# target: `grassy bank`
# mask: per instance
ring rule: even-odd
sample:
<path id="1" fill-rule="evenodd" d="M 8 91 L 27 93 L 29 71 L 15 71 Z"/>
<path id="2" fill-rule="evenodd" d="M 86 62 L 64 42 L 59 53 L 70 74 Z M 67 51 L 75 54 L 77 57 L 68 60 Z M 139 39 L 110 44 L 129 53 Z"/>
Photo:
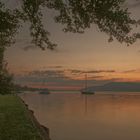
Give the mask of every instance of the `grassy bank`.
<path id="1" fill-rule="evenodd" d="M 29 112 L 26 107 L 17 96 L 11 95 L 6 95 L 4 96 L 0 95 L 0 140 L 42 140 L 42 139 L 39 128 L 37 128 L 32 120 L 31 115 L 29 115 Z"/>

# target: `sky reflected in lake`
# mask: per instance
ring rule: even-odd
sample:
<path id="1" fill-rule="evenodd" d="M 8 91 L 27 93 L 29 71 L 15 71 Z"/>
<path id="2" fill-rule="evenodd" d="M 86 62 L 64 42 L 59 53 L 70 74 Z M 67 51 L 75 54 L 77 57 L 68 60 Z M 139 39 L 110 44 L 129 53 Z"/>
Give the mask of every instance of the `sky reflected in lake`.
<path id="1" fill-rule="evenodd" d="M 122 93 L 104 92 L 86 96 L 81 94 L 77 92 L 52 92 L 52 94 L 46 95 L 42 95 L 37 93 L 33 93 L 29 92 L 30 93 L 25 93 L 20 95 L 34 112 L 36 117 L 40 123 L 49 128 L 51 140 L 140 140 L 140 93 Z"/>

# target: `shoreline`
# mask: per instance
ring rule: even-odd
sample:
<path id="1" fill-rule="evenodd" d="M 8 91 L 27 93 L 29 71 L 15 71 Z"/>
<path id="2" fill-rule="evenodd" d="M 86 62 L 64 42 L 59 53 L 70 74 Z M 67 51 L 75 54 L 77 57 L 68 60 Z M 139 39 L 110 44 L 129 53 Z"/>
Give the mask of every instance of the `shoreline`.
<path id="1" fill-rule="evenodd" d="M 28 104 L 26 104 L 24 100 L 18 96 L 17 96 L 20 100 L 22 104 L 26 107 L 26 110 L 28 114 L 30 119 L 32 122 L 32 123 L 34 126 L 35 127 L 39 130 L 39 133 L 42 138 L 42 140 L 51 140 L 49 136 L 49 128 L 48 128 L 41 124 L 39 122 L 36 118 L 34 114 L 34 111 L 30 109 L 29 108 Z"/>

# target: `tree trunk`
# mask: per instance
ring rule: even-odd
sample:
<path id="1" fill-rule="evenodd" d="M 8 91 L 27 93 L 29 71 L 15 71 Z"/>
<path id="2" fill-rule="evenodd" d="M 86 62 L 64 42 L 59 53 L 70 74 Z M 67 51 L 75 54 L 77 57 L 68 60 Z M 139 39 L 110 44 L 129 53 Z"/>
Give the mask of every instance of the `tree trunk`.
<path id="1" fill-rule="evenodd" d="M 4 55 L 4 47 L 0 47 L 0 73 L 2 71 L 3 67 Z"/>

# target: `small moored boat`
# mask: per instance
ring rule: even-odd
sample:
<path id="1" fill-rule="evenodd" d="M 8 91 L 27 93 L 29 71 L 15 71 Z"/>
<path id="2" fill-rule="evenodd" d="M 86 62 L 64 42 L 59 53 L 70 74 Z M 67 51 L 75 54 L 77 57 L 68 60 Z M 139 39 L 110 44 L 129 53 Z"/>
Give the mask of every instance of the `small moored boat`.
<path id="1" fill-rule="evenodd" d="M 84 94 L 95 94 L 95 92 L 88 89 L 87 86 L 87 73 L 85 76 L 85 88 L 81 90 L 81 93 Z"/>
<path id="2" fill-rule="evenodd" d="M 41 88 L 39 93 L 42 94 L 50 94 L 50 92 L 47 88 Z M 42 87 L 43 87 L 47 86 L 44 84 L 46 83 L 45 80 L 45 78 L 42 84 Z"/>
<path id="3" fill-rule="evenodd" d="M 43 94 L 50 94 L 50 91 L 47 89 L 43 89 L 38 93 Z"/>
<path id="4" fill-rule="evenodd" d="M 95 92 L 91 91 L 84 89 L 86 90 L 81 90 L 81 93 L 84 94 L 95 94 Z"/>

